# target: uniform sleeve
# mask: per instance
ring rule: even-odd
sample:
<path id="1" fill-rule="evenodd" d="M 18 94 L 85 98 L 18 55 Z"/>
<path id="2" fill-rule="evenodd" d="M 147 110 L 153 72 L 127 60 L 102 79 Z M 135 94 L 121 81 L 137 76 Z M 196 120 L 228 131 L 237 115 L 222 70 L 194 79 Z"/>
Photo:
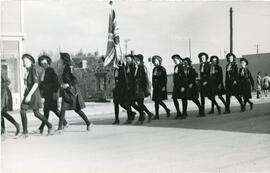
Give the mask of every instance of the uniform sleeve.
<path id="1" fill-rule="evenodd" d="M 38 74 L 36 68 L 33 68 L 32 71 L 32 77 L 33 83 L 38 83 L 39 82 L 38 78 Z"/>
<path id="2" fill-rule="evenodd" d="M 252 86 L 254 89 L 254 81 L 252 76 L 249 70 L 248 71 L 248 76 L 250 80 Z"/>
<path id="3" fill-rule="evenodd" d="M 163 86 L 165 86 L 166 88 L 167 82 L 167 75 L 166 70 L 163 66 L 162 74 L 163 78 Z"/>
<path id="4" fill-rule="evenodd" d="M 219 76 L 218 77 L 220 83 L 224 82 L 223 81 L 223 74 L 222 67 L 220 66 L 218 66 L 218 69 L 219 73 L 218 71 Z"/>

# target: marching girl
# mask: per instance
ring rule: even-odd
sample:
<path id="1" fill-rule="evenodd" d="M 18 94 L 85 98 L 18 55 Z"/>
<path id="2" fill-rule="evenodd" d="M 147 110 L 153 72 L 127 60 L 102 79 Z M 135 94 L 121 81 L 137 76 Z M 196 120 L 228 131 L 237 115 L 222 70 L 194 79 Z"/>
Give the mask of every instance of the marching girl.
<path id="1" fill-rule="evenodd" d="M 187 116 L 187 102 L 188 100 L 192 100 L 197 106 L 199 111 L 198 116 L 203 116 L 200 103 L 198 99 L 199 96 L 198 89 L 196 82 L 196 81 L 197 74 L 194 68 L 191 64 L 191 62 L 190 58 L 185 58 L 184 61 L 184 68 L 183 68 L 185 76 L 184 81 L 185 79 L 185 87 L 182 89 L 185 93 L 185 97 L 182 99 L 183 103 L 183 115 L 185 119 Z"/>
<path id="2" fill-rule="evenodd" d="M 145 111 L 148 115 L 148 121 L 150 124 L 153 115 L 147 108 L 144 104 L 144 98 L 149 96 L 150 94 L 149 88 L 150 83 L 148 79 L 146 68 L 144 65 L 143 59 L 143 55 L 139 54 L 137 55 L 135 55 L 134 60 L 135 60 L 136 68 L 134 75 L 135 79 L 135 99 L 139 107 L 139 118 L 137 122 L 136 121 L 136 125 L 142 125 L 145 119 L 144 114 L 143 112 Z"/>
<path id="3" fill-rule="evenodd" d="M 228 53 L 226 56 L 227 61 L 228 63 L 226 66 L 226 75 L 225 79 L 226 97 L 226 103 L 225 114 L 230 113 L 230 100 L 231 96 L 235 96 L 235 97 L 238 101 L 239 102 L 241 107 L 241 111 L 245 110 L 244 109 L 242 100 L 240 96 L 238 76 L 238 66 L 235 60 L 236 60 L 236 56 L 232 53 Z"/>
<path id="4" fill-rule="evenodd" d="M 252 98 L 251 93 L 252 89 L 254 89 L 254 81 L 252 76 L 248 68 L 247 69 L 248 61 L 248 60 L 244 58 L 241 58 L 240 61 L 241 66 L 239 70 L 239 78 L 240 92 L 244 102 L 244 112 L 246 109 L 246 103 L 248 103 L 250 104 L 250 108 L 252 111 L 253 107 L 253 102 L 250 101 L 250 98 Z"/>
<path id="5" fill-rule="evenodd" d="M 178 99 L 182 99 L 182 103 L 183 105 L 183 100 L 185 97 L 184 92 L 185 82 L 185 76 L 183 68 L 183 59 L 177 54 L 176 54 L 172 56 L 172 60 L 173 60 L 175 64 L 173 76 L 173 89 L 172 96 L 173 102 L 177 112 L 177 114 L 175 117 L 175 119 L 182 119 L 184 118 L 180 111 Z"/>
<path id="6" fill-rule="evenodd" d="M 221 109 L 217 102 L 216 103 L 215 96 L 217 95 L 224 105 L 225 107 L 226 105 L 226 103 L 222 95 L 225 94 L 225 90 L 223 82 L 223 75 L 221 66 L 219 66 L 219 58 L 216 56 L 211 56 L 210 61 L 211 65 L 210 66 L 210 76 L 209 78 L 210 94 L 212 98 L 211 102 L 212 100 L 211 111 L 208 113 L 210 114 L 214 113 L 214 106 L 216 106 L 218 111 L 218 114 L 221 114 Z"/>
<path id="7" fill-rule="evenodd" d="M 13 124 L 16 128 L 15 136 L 17 136 L 19 134 L 20 130 L 20 126 L 16 121 L 7 111 L 11 111 L 13 110 L 12 97 L 10 90 L 8 86 L 10 85 L 10 81 L 8 78 L 6 72 L 5 74 L 2 68 L 1 73 L 1 135 L 5 135 L 5 122 L 4 118 L 6 119 Z"/>
<path id="8" fill-rule="evenodd" d="M 41 96 L 44 98 L 44 105 L 43 109 L 45 118 L 48 119 L 49 117 L 49 112 L 52 111 L 59 119 L 60 121 L 61 114 L 60 116 L 60 112 L 58 109 L 58 93 L 60 86 L 57 74 L 56 73 L 52 67 L 50 67 L 52 61 L 51 58 L 45 55 L 43 55 L 38 58 L 38 65 L 44 69 L 44 71 L 41 78 L 40 87 Z M 33 132 L 38 133 L 42 134 L 45 125 L 43 122 L 38 129 L 39 130 Z M 65 119 L 64 122 L 64 127 L 65 127 L 69 126 Z"/>
<path id="9" fill-rule="evenodd" d="M 205 97 L 208 97 L 210 92 L 209 89 L 209 81 L 210 69 L 210 65 L 208 61 L 209 56 L 208 55 L 207 53 L 203 52 L 202 52 L 198 54 L 198 57 L 200 61 L 200 65 L 199 69 L 200 75 L 200 96 L 201 100 L 202 114 L 200 115 L 205 116 Z"/>
<path id="10" fill-rule="evenodd" d="M 160 56 L 156 55 L 152 57 L 152 62 L 154 65 L 155 66 L 153 70 L 152 76 L 152 80 L 153 92 L 152 99 L 155 103 L 155 115 L 153 118 L 153 120 L 155 120 L 159 119 L 159 105 L 161 105 L 165 110 L 167 114 L 167 118 L 171 117 L 170 116 L 170 110 L 163 101 L 167 99 L 167 76 L 166 69 L 161 65 L 162 63 L 162 59 Z"/>
<path id="11" fill-rule="evenodd" d="M 25 79 L 24 77 L 25 89 L 24 96 L 23 100 L 21 104 L 21 108 L 20 112 L 22 121 L 23 131 L 22 137 L 28 137 L 27 119 L 26 115 L 26 111 L 29 110 L 33 110 L 35 116 L 43 122 L 48 128 L 48 135 L 53 134 L 54 129 L 51 123 L 49 123 L 47 119 L 39 112 L 39 110 L 42 106 L 40 92 L 38 86 L 38 77 L 35 65 L 35 61 L 33 57 L 29 54 L 24 54 L 22 57 L 24 67 L 26 68 Z"/>
<path id="12" fill-rule="evenodd" d="M 125 66 L 123 62 L 119 61 L 118 64 L 118 68 L 117 66 L 114 70 L 114 74 L 115 84 L 113 91 L 113 99 L 114 105 L 115 121 L 111 124 L 114 124 L 115 125 L 120 123 L 119 118 L 119 105 L 124 108 L 127 112 L 127 119 L 125 123 L 123 124 L 131 124 L 134 118 L 132 117 L 132 113 L 130 104 L 128 102 L 127 83 L 125 71 Z"/>
<path id="13" fill-rule="evenodd" d="M 74 110 L 84 121 L 86 125 L 86 130 L 88 131 L 93 127 L 93 123 L 89 121 L 82 109 L 85 108 L 85 104 L 81 94 L 79 90 L 77 78 L 76 78 L 71 70 L 71 59 L 69 54 L 67 53 L 60 53 L 60 56 L 62 65 L 64 65 L 64 69 L 62 75 L 62 80 L 63 84 L 61 85 L 62 91 L 61 90 L 62 99 L 61 112 L 61 116 L 58 128 L 58 132 L 62 133 L 64 120 L 65 118 L 65 114 L 66 110 Z"/>

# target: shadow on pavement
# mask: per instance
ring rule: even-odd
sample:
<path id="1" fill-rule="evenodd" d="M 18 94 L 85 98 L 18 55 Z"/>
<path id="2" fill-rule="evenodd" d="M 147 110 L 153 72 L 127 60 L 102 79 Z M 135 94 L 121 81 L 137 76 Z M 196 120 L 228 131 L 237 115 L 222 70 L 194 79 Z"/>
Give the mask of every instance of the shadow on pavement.
<path id="1" fill-rule="evenodd" d="M 239 107 L 231 107 L 231 114 L 224 114 L 218 115 L 217 113 L 210 115 L 206 115 L 206 117 L 198 118 L 196 117 L 198 113 L 197 111 L 189 111 L 187 119 L 181 120 L 174 120 L 175 114 L 176 113 L 172 113 L 170 118 L 166 118 L 166 115 L 162 114 L 159 120 L 154 120 L 150 123 L 145 122 L 142 126 L 147 127 L 179 128 L 189 129 L 212 130 L 228 131 L 233 132 L 255 133 L 270 134 L 270 103 L 263 103 L 254 105 L 254 109 L 250 110 L 248 105 L 247 108 L 248 108 L 246 112 L 240 113 Z M 95 125 L 113 125 L 111 124 L 115 119 L 103 119 L 101 120 L 97 120 L 93 121 Z M 137 113 L 134 123 L 130 125 L 126 125 L 120 124 L 125 122 L 126 118 L 124 113 L 120 120 L 120 123 L 119 127 L 124 126 L 135 126 L 134 124 L 138 117 Z M 84 125 L 84 122 L 70 123 L 76 125 Z M 206 114 L 207 112 L 210 110 L 206 110 Z M 139 128 L 141 126 L 136 126 Z"/>

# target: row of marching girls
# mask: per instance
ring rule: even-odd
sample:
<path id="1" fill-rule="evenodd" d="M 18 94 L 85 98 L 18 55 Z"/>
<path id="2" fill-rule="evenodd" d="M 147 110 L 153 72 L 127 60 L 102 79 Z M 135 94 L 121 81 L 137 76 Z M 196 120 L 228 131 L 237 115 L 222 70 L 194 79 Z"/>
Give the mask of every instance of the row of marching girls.
<path id="1" fill-rule="evenodd" d="M 209 55 L 203 52 L 198 55 L 200 62 L 199 74 L 200 78 L 199 85 L 197 84 L 196 79 L 198 75 L 195 69 L 192 65 L 190 58 L 186 58 L 182 59 L 178 54 L 173 55 L 172 58 L 175 64 L 173 76 L 173 90 L 172 97 L 177 113 L 175 119 L 185 119 L 187 116 L 188 99 L 194 102 L 198 108 L 198 117 L 202 117 L 205 116 L 205 98 L 208 98 L 211 102 L 211 109 L 209 113 L 210 114 L 214 113 L 214 107 L 216 107 L 219 115 L 221 112 L 221 107 L 216 100 L 217 95 L 225 107 L 225 113 L 230 113 L 230 102 L 231 96 L 235 96 L 239 103 L 240 103 L 241 111 L 245 111 L 247 102 L 252 110 L 254 104 L 249 100 L 251 97 L 251 90 L 254 85 L 253 79 L 249 70 L 247 67 L 248 61 L 242 57 L 240 60 L 240 66 L 237 65 L 235 55 L 231 53 L 227 54 L 226 58 L 227 58 L 225 85 L 223 83 L 223 72 L 222 68 L 219 64 L 219 58 L 216 56 L 211 56 L 209 62 Z M 167 77 L 166 70 L 162 65 L 162 58 L 156 55 L 152 57 L 152 62 L 155 66 L 152 73 L 152 82 L 153 92 L 152 99 L 155 103 L 155 116 L 148 110 L 144 104 L 144 98 L 149 96 L 149 87 L 150 83 L 147 76 L 147 71 L 143 63 L 143 56 L 139 54 L 140 55 L 127 55 L 127 63 L 120 62 L 114 72 L 115 80 L 115 87 L 113 92 L 114 96 L 115 110 L 115 122 L 112 124 L 119 124 L 119 105 L 120 105 L 127 110 L 128 117 L 125 124 L 130 124 L 134 119 L 134 115 L 137 113 L 132 112 L 132 108 L 138 111 L 140 115 L 136 124 L 143 124 L 145 117 L 145 112 L 148 116 L 148 121 L 159 119 L 159 104 L 165 109 L 168 118 L 170 115 L 170 110 L 163 101 L 167 99 Z M 180 111 L 178 99 L 182 99 L 182 112 Z M 226 94 L 226 100 L 222 97 Z M 200 95 L 200 102 L 199 99 L 199 93 Z"/>
<path id="2" fill-rule="evenodd" d="M 244 58 L 240 58 L 240 66 L 239 68 L 236 62 L 236 58 L 234 54 L 230 53 L 226 56 L 228 64 L 226 66 L 226 70 L 225 87 L 223 81 L 223 73 L 222 68 L 219 64 L 219 58 L 216 56 L 211 56 L 208 62 L 209 57 L 207 53 L 202 52 L 198 56 L 200 60 L 199 72 L 200 76 L 199 86 L 200 90 L 200 98 L 201 102 L 198 101 L 198 88 L 196 84 L 196 80 L 197 74 L 195 70 L 192 66 L 189 58 L 182 59 L 179 55 L 173 55 L 172 58 L 176 64 L 174 69 L 173 82 L 174 80 L 173 95 L 172 97 L 177 111 L 176 119 L 180 118 L 184 119 L 187 115 L 187 100 L 192 100 L 197 106 L 199 110 L 198 118 L 205 116 L 205 98 L 208 98 L 211 102 L 211 109 L 209 114 L 214 114 L 214 107 L 216 106 L 219 115 L 221 112 L 221 108 L 216 100 L 216 95 L 220 99 L 223 104 L 225 108 L 225 113 L 230 113 L 230 100 L 231 96 L 235 96 L 240 104 L 242 112 L 246 110 L 246 103 L 250 103 L 250 109 L 253 109 L 253 104 L 250 100 L 252 87 L 254 88 L 254 82 L 250 72 L 248 68 L 247 69 L 248 61 Z M 179 107 L 178 98 L 182 99 L 183 114 L 181 114 Z M 226 101 L 223 97 L 224 93 L 226 96 Z"/>
<path id="3" fill-rule="evenodd" d="M 60 85 L 57 75 L 54 70 L 50 65 L 52 61 L 50 57 L 44 55 L 38 58 L 38 64 L 44 69 L 41 77 L 39 77 L 36 69 L 35 60 L 30 54 L 25 54 L 22 56 L 23 64 L 26 69 L 25 77 L 24 78 L 25 90 L 20 112 L 21 116 L 23 130 L 21 137 L 28 137 L 28 127 L 27 118 L 26 114 L 27 110 L 33 110 L 34 116 L 38 118 L 42 123 L 38 129 L 33 132 L 42 134 L 44 130 L 44 126 L 46 125 L 48 129 L 48 135 L 54 134 L 55 130 L 52 124 L 48 120 L 49 116 L 49 112 L 52 111 L 59 119 L 59 123 L 57 133 L 60 133 L 66 127 L 68 127 L 68 124 L 65 119 L 65 114 L 66 110 L 74 110 L 85 121 L 87 130 L 88 132 L 93 125 L 94 124 L 89 121 L 87 117 L 81 109 L 85 107 L 85 105 L 77 85 L 77 80 L 70 67 L 71 63 L 70 57 L 68 53 L 60 53 L 61 61 L 63 67 L 62 80 L 63 84 Z M 2 124 L 1 123 L 2 134 L 5 134 L 4 117 L 16 126 L 16 137 L 20 132 L 20 127 L 18 123 L 6 112 L 12 110 L 12 98 L 8 86 L 9 82 L 6 76 L 1 73 L 1 83 L 6 85 L 2 85 L 1 88 L 2 93 L 1 96 L 2 105 L 1 106 L 2 110 L 1 114 Z M 62 101 L 61 110 L 58 109 L 58 98 L 59 88 L 62 96 Z M 44 98 L 44 104 L 43 109 L 44 115 L 39 112 L 39 109 L 42 108 L 41 94 Z"/>

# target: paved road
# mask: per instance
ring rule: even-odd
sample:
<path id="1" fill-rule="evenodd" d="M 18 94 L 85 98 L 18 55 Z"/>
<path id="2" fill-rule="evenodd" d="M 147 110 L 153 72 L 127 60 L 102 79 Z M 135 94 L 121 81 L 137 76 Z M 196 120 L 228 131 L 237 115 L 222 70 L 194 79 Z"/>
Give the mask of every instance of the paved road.
<path id="1" fill-rule="evenodd" d="M 69 119 L 71 124 L 64 134 L 51 136 L 41 135 L 32 135 L 27 139 L 12 139 L 11 133 L 15 130 L 12 127 L 8 128 L 9 133 L 6 140 L 2 141 L 2 152 L 1 156 L 2 168 L 2 172 L 13 173 L 30 173 L 89 172 L 114 172 L 116 173 L 125 172 L 194 172 L 204 171 L 211 172 L 270 172 L 270 105 L 269 100 L 255 101 L 254 110 L 243 113 L 239 113 L 239 107 L 232 107 L 232 114 L 226 115 L 213 115 L 202 118 L 196 118 L 197 111 L 191 111 L 187 120 L 180 120 L 166 119 L 165 116 L 160 120 L 142 126 L 126 125 L 115 126 L 111 125 L 113 115 L 104 116 L 94 120 L 95 125 L 91 132 L 85 132 L 85 127 L 79 118 Z M 33 121 L 30 129 L 35 129 L 37 124 Z"/>

